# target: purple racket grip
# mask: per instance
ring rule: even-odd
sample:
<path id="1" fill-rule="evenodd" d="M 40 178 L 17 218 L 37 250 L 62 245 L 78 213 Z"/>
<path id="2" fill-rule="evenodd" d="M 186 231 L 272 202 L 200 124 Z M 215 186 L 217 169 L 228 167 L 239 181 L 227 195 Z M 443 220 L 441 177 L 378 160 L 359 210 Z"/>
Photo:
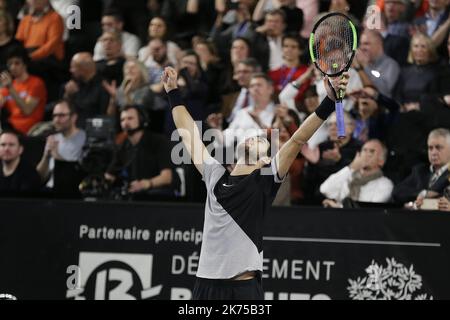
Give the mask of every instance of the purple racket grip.
<path id="1" fill-rule="evenodd" d="M 344 115 L 343 104 L 342 100 L 337 100 L 335 104 L 336 112 L 336 117 L 338 134 L 338 138 L 340 139 L 345 138 L 346 134 L 345 129 Z"/>

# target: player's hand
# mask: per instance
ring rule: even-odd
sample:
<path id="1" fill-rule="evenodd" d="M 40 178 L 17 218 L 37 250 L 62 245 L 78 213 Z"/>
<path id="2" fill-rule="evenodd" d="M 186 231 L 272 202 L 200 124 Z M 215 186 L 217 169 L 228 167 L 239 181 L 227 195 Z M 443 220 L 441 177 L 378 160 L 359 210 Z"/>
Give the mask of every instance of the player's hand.
<path id="1" fill-rule="evenodd" d="M 178 88 L 177 83 L 178 75 L 176 70 L 174 68 L 170 67 L 166 67 L 162 75 L 162 82 L 167 93 L 174 89 Z"/>
<path id="2" fill-rule="evenodd" d="M 344 72 L 341 76 L 332 78 L 326 77 L 324 79 L 324 84 L 329 98 L 334 101 L 336 100 L 337 93 L 341 90 L 345 93 L 348 84 L 349 74 L 348 72 Z M 331 85 L 330 87 L 330 83 L 331 81 Z"/>

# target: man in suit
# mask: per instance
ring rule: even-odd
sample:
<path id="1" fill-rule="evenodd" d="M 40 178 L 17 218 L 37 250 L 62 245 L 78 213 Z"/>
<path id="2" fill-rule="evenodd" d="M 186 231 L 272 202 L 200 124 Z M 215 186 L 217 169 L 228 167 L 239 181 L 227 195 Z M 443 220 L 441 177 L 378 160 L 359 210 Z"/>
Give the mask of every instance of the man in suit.
<path id="1" fill-rule="evenodd" d="M 406 207 L 416 207 L 421 205 L 424 198 L 434 198 L 440 196 L 449 184 L 449 176 L 448 163 L 450 163 L 450 130 L 440 128 L 431 131 L 428 137 L 428 152 L 429 164 L 421 164 L 413 168 L 411 175 L 395 187 L 393 193 L 393 197 L 396 202 L 402 203 L 406 203 Z"/>

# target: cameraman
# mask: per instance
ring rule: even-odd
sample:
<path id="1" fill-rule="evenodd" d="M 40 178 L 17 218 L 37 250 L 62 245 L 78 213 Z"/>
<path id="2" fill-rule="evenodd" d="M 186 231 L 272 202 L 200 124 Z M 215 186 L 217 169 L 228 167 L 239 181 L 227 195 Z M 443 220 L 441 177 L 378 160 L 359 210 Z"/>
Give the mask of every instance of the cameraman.
<path id="1" fill-rule="evenodd" d="M 115 182 L 119 180 L 127 186 L 127 193 L 135 195 L 139 193 L 142 196 L 160 195 L 167 196 L 173 195 L 173 190 L 171 190 L 172 178 L 172 166 L 170 158 L 170 152 L 169 143 L 166 137 L 145 130 L 147 123 L 146 115 L 140 106 L 127 106 L 122 109 L 120 116 L 121 127 L 127 137 L 117 152 L 110 166 L 105 174 L 105 178 L 111 182 Z"/>

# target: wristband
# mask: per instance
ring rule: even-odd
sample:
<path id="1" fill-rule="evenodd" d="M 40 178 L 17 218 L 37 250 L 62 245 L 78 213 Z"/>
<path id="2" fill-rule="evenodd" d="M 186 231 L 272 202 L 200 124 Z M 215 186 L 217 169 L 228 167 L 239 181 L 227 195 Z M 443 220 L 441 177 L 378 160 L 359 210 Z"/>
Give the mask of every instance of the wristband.
<path id="1" fill-rule="evenodd" d="M 177 88 L 172 90 L 167 93 L 169 101 L 170 108 L 172 109 L 178 106 L 183 105 L 184 105 L 181 95 L 180 90 Z"/>
<path id="2" fill-rule="evenodd" d="M 328 96 L 326 97 L 325 97 L 315 111 L 316 115 L 321 119 L 324 121 L 335 111 L 335 105 L 333 101 Z"/>

